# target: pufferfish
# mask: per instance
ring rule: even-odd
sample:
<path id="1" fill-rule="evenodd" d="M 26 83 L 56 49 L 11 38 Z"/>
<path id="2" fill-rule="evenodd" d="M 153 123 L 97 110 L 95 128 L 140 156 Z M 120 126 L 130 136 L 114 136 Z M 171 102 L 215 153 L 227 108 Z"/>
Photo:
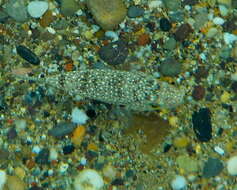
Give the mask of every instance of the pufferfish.
<path id="1" fill-rule="evenodd" d="M 163 81 L 158 80 L 154 76 L 140 72 L 123 71 L 107 69 L 88 69 L 80 71 L 73 71 L 40 78 L 25 77 L 25 79 L 35 80 L 50 86 L 57 89 L 62 90 L 67 94 L 71 96 L 78 96 L 83 99 L 88 99 L 97 100 L 106 103 L 117 105 L 122 105 L 127 107 L 133 110 L 140 110 L 144 111 L 153 109 L 153 108 L 158 106 L 162 108 L 173 108 L 183 103 L 185 91 L 178 88 Z"/>

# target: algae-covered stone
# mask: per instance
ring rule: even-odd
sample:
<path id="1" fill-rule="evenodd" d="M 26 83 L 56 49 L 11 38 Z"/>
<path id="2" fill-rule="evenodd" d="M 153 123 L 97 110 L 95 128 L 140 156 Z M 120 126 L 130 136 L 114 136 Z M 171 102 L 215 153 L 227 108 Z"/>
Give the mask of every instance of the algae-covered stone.
<path id="1" fill-rule="evenodd" d="M 107 30 L 111 30 L 117 27 L 124 19 L 127 13 L 127 10 L 122 0 L 112 0 L 114 1 L 108 0 L 87 0 L 87 5 L 97 23 L 104 29 Z"/>
<path id="2" fill-rule="evenodd" d="M 191 158 L 187 155 L 179 155 L 176 161 L 177 165 L 178 163 L 179 168 L 183 169 L 184 171 L 189 173 L 190 172 L 197 172 L 199 169 L 199 164 L 197 160 Z"/>
<path id="3" fill-rule="evenodd" d="M 61 13 L 65 16 L 72 16 L 79 8 L 79 6 L 75 0 L 61 0 Z"/>

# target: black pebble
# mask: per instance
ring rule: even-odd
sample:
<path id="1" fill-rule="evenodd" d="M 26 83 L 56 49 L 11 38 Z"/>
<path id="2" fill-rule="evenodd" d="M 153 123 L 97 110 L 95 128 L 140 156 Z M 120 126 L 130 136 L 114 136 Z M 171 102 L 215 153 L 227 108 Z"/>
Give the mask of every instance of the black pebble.
<path id="1" fill-rule="evenodd" d="M 208 160 L 205 164 L 203 170 L 203 177 L 208 178 L 216 176 L 220 174 L 224 167 L 222 162 L 219 159 L 215 158 L 208 158 Z"/>
<path id="2" fill-rule="evenodd" d="M 92 119 L 95 119 L 97 115 L 95 110 L 93 109 L 89 109 L 86 111 L 86 115 Z"/>
<path id="3" fill-rule="evenodd" d="M 37 156 L 35 160 L 36 163 L 39 164 L 48 164 L 49 162 L 49 149 L 45 148 L 41 150 Z"/>
<path id="4" fill-rule="evenodd" d="M 161 18 L 160 21 L 160 29 L 163 31 L 168 32 L 172 27 L 171 23 L 170 22 L 167 18 Z"/>
<path id="5" fill-rule="evenodd" d="M 16 47 L 16 50 L 19 56 L 20 56 L 24 59 L 30 63 L 34 65 L 38 65 L 40 64 L 40 60 L 36 54 L 32 52 L 29 48 L 25 47 L 25 46 L 20 45 Z"/>
<path id="6" fill-rule="evenodd" d="M 113 180 L 111 184 L 111 185 L 118 186 L 124 185 L 124 180 L 120 178 L 116 178 L 118 179 Z"/>
<path id="7" fill-rule="evenodd" d="M 72 145 L 68 145 L 63 147 L 63 151 L 64 155 L 71 154 L 75 149 L 76 148 Z"/>
<path id="8" fill-rule="evenodd" d="M 199 141 L 200 140 L 202 142 L 206 142 L 210 140 L 212 137 L 212 132 L 211 115 L 210 110 L 207 108 L 201 108 L 198 112 L 194 112 L 192 116 L 193 129 Z"/>
<path id="9" fill-rule="evenodd" d="M 98 53 L 99 53 L 99 57 L 106 62 L 111 65 L 118 65 L 124 63 L 128 55 L 128 49 L 126 43 L 122 41 L 115 41 L 117 42 L 113 42 L 105 46 L 101 47 Z"/>

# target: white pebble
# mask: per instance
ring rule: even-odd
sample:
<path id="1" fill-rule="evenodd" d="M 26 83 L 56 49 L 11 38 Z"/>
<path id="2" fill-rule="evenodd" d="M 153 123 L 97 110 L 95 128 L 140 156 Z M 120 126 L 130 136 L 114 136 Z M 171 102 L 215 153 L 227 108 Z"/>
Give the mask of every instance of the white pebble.
<path id="1" fill-rule="evenodd" d="M 52 27 L 48 27 L 46 28 L 48 32 L 52 34 L 56 34 L 56 32 Z"/>
<path id="2" fill-rule="evenodd" d="M 105 34 L 105 36 L 113 39 L 113 41 L 117 41 L 119 38 L 117 33 L 113 31 L 106 31 Z"/>
<path id="3" fill-rule="evenodd" d="M 44 1 L 32 1 L 28 4 L 27 9 L 27 10 L 30 16 L 34 18 L 40 18 L 48 9 L 48 2 Z"/>
<path id="4" fill-rule="evenodd" d="M 154 0 L 149 2 L 148 6 L 150 9 L 154 9 L 159 7 L 163 4 L 162 3 L 160 0 Z"/>
<path id="5" fill-rule="evenodd" d="M 185 178 L 182 176 L 176 176 L 175 179 L 172 180 L 171 185 L 172 189 L 175 190 L 182 190 L 186 187 L 187 183 Z"/>
<path id="6" fill-rule="evenodd" d="M 85 157 L 82 157 L 80 160 L 80 164 L 82 165 L 86 165 L 87 161 Z"/>
<path id="7" fill-rule="evenodd" d="M 224 150 L 220 147 L 219 146 L 215 146 L 214 148 L 215 152 L 216 152 L 221 155 L 224 155 L 225 154 Z"/>
<path id="8" fill-rule="evenodd" d="M 32 150 L 32 152 L 38 154 L 41 150 L 41 148 L 37 145 L 35 145 Z"/>
<path id="9" fill-rule="evenodd" d="M 72 111 L 71 115 L 72 119 L 72 122 L 78 124 L 85 124 L 88 119 L 89 119 L 85 112 L 84 111 L 77 108 L 74 108 Z"/>
<path id="10" fill-rule="evenodd" d="M 223 25 L 225 21 L 223 18 L 219 17 L 215 17 L 213 20 L 213 23 L 217 25 Z"/>
<path id="11" fill-rule="evenodd" d="M 49 155 L 49 159 L 50 161 L 55 160 L 57 160 L 58 157 L 58 153 L 56 149 L 55 148 L 51 148 L 50 151 Z"/>
<path id="12" fill-rule="evenodd" d="M 227 170 L 230 175 L 237 175 L 237 156 L 234 156 L 230 158 L 227 162 Z"/>
<path id="13" fill-rule="evenodd" d="M 104 184 L 103 178 L 101 176 L 96 170 L 90 169 L 86 169 L 82 171 L 75 177 L 74 184 L 74 190 L 99 190 L 103 188 Z"/>
<path id="14" fill-rule="evenodd" d="M 0 170 L 0 190 L 2 190 L 7 180 L 7 176 L 5 171 L 4 170 Z"/>
<path id="15" fill-rule="evenodd" d="M 229 33 L 224 33 L 223 38 L 224 36 L 224 40 L 226 44 L 231 44 L 235 41 L 237 40 L 237 36 L 233 34 Z"/>

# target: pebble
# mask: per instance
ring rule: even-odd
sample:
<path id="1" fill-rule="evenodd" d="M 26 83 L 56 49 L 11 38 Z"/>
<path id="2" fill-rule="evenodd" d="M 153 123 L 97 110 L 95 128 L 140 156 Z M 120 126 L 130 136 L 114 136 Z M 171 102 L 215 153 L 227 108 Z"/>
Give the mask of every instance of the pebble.
<path id="1" fill-rule="evenodd" d="M 216 36 L 218 32 L 218 29 L 214 27 L 213 27 L 209 29 L 206 35 L 208 38 L 212 38 Z"/>
<path id="2" fill-rule="evenodd" d="M 44 164 L 48 164 L 49 162 L 49 153 L 50 153 L 48 148 L 43 148 L 36 157 L 35 160 L 36 163 L 39 164 L 43 165 Z"/>
<path id="3" fill-rule="evenodd" d="M 162 0 L 162 1 L 166 8 L 170 10 L 171 11 L 176 11 L 176 10 L 181 8 L 181 1 L 179 0 Z"/>
<path id="4" fill-rule="evenodd" d="M 224 40 L 227 45 L 230 44 L 231 44 L 235 41 L 237 40 L 237 35 L 236 35 L 229 33 L 224 33 L 223 36 Z"/>
<path id="5" fill-rule="evenodd" d="M 72 119 L 72 123 L 79 124 L 81 125 L 86 123 L 89 118 L 86 114 L 84 110 L 80 109 L 79 109 L 76 107 L 72 109 L 71 115 Z"/>
<path id="6" fill-rule="evenodd" d="M 168 32 L 172 27 L 172 25 L 170 21 L 166 18 L 161 18 L 159 22 L 160 24 L 160 29 L 165 32 Z"/>
<path id="7" fill-rule="evenodd" d="M 176 45 L 176 40 L 175 39 L 171 37 L 172 38 L 170 38 L 165 42 L 163 47 L 168 50 L 172 50 L 175 49 Z"/>
<path id="8" fill-rule="evenodd" d="M 28 20 L 27 11 L 26 7 L 24 3 L 26 1 L 13 0 L 9 0 L 5 5 L 5 9 L 6 13 L 16 21 L 19 22 L 24 22 Z"/>
<path id="9" fill-rule="evenodd" d="M 183 42 L 193 31 L 193 30 L 189 24 L 183 24 L 180 26 L 179 27 L 174 34 L 175 39 L 178 41 Z"/>
<path id="10" fill-rule="evenodd" d="M 7 185 L 8 190 L 26 190 L 26 185 L 19 177 L 15 176 L 9 176 L 8 175 L 7 180 L 6 187 Z"/>
<path id="11" fill-rule="evenodd" d="M 222 147 L 216 146 L 214 148 L 215 152 L 219 153 L 218 154 L 223 156 L 225 153 L 224 149 L 220 148 Z"/>
<path id="12" fill-rule="evenodd" d="M 159 69 L 162 75 L 167 76 L 173 77 L 179 75 L 182 70 L 182 64 L 174 59 L 175 58 L 167 58 L 166 60 L 161 63 L 160 68 L 161 69 Z"/>
<path id="13" fill-rule="evenodd" d="M 185 177 L 181 176 L 176 176 L 171 182 L 171 186 L 173 190 L 182 190 L 186 188 L 187 184 Z"/>
<path id="14" fill-rule="evenodd" d="M 105 30 L 112 30 L 116 28 L 125 18 L 127 14 L 127 10 L 122 0 L 112 0 L 114 1 L 108 0 L 87 0 L 87 5 L 97 23 Z"/>
<path id="15" fill-rule="evenodd" d="M 2 190 L 2 189 L 5 184 L 7 180 L 7 176 L 5 171 L 4 170 L 0 170 L 0 189 Z"/>
<path id="16" fill-rule="evenodd" d="M 203 86 L 199 85 L 197 86 L 195 86 L 192 93 L 192 98 L 193 96 L 194 100 L 198 101 L 203 99 L 205 96 L 205 88 Z"/>
<path id="17" fill-rule="evenodd" d="M 193 172 L 197 172 L 199 169 L 199 163 L 195 160 L 187 155 L 181 155 L 179 156 L 178 156 L 176 161 L 179 167 L 180 168 L 184 170 L 185 172 L 189 172 L 189 173 Z"/>
<path id="18" fill-rule="evenodd" d="M 143 16 L 144 12 L 144 9 L 142 7 L 136 6 L 130 6 L 128 10 L 128 14 L 127 12 L 128 17 L 133 18 L 140 17 L 138 16 Z"/>
<path id="19" fill-rule="evenodd" d="M 64 155 L 71 154 L 75 149 L 76 148 L 72 145 L 67 145 L 63 147 L 63 153 Z"/>
<path id="20" fill-rule="evenodd" d="M 220 174 L 224 167 L 222 162 L 218 159 L 216 158 L 212 158 L 210 157 L 204 165 L 203 172 L 203 177 L 208 178 L 216 176 Z"/>
<path id="21" fill-rule="evenodd" d="M 204 142 L 205 142 L 209 141 L 212 137 L 212 130 L 211 115 L 210 110 L 207 108 L 201 108 L 198 112 L 194 112 L 192 116 L 193 129 L 199 141 Z"/>
<path id="22" fill-rule="evenodd" d="M 86 189 L 95 190 L 101 190 L 103 188 L 104 184 L 104 182 L 102 176 L 95 170 L 91 169 L 83 169 L 76 177 L 75 175 L 74 184 L 74 190 L 88 190 Z"/>
<path id="23" fill-rule="evenodd" d="M 17 54 L 25 60 L 34 65 L 38 65 L 40 64 L 40 60 L 37 55 L 28 48 L 22 45 L 20 45 L 16 47 Z"/>
<path id="24" fill-rule="evenodd" d="M 37 1 L 32 1 L 28 4 L 27 9 L 28 12 L 31 17 L 35 18 L 39 18 L 47 11 L 49 6 L 48 3 L 49 2 L 43 1 L 39 1 L 35 0 Z"/>
<path id="25" fill-rule="evenodd" d="M 78 3 L 74 0 L 61 0 L 61 13 L 65 16 L 71 16 L 77 12 L 79 8 Z"/>
<path id="26" fill-rule="evenodd" d="M 230 158 L 227 162 L 227 170 L 229 174 L 233 176 L 237 175 L 237 156 L 234 156 Z"/>
<path id="27" fill-rule="evenodd" d="M 225 22 L 226 21 L 222 18 L 220 17 L 216 17 L 213 19 L 213 23 L 217 25 L 223 25 Z"/>
<path id="28" fill-rule="evenodd" d="M 111 65 L 118 65 L 124 63 L 128 55 L 128 49 L 125 43 L 126 42 L 120 41 L 115 41 L 117 42 L 113 42 L 105 46 L 101 47 L 98 53 L 99 53 L 99 57 L 104 61 Z"/>
<path id="29" fill-rule="evenodd" d="M 73 131 L 76 127 L 76 125 L 70 122 L 62 122 L 58 124 L 50 130 L 49 131 L 49 135 L 54 136 L 52 137 L 60 138 L 65 136 L 73 132 Z"/>
<path id="30" fill-rule="evenodd" d="M 118 186 L 120 186 L 124 185 L 124 180 L 120 178 L 118 178 L 114 179 L 111 183 L 111 185 Z"/>

